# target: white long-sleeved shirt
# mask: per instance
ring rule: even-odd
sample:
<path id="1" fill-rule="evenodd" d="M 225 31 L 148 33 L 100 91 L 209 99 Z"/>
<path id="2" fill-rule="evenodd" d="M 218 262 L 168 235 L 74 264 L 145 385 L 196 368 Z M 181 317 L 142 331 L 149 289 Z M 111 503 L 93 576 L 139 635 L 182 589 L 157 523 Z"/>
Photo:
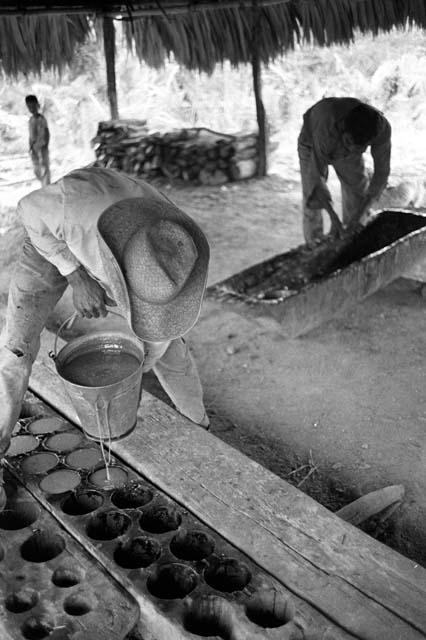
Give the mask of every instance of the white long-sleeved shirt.
<path id="1" fill-rule="evenodd" d="M 108 293 L 110 292 L 108 279 L 105 273 L 100 253 L 97 226 L 98 219 L 104 210 L 113 204 L 123 199 L 135 197 L 166 198 L 144 181 L 129 177 L 110 169 L 88 167 L 71 172 L 53 184 L 32 192 L 18 202 L 18 212 L 34 247 L 42 256 L 56 267 L 63 276 L 67 276 L 82 265 L 92 277 L 102 284 Z"/>

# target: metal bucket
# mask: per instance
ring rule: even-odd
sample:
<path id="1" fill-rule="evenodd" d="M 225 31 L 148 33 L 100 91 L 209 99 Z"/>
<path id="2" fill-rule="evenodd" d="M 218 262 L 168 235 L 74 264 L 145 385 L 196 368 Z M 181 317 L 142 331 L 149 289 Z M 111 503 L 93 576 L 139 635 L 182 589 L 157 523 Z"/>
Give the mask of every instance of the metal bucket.
<path id="1" fill-rule="evenodd" d="M 116 440 L 129 434 L 136 425 L 137 411 L 140 402 L 142 389 L 142 370 L 144 359 L 143 343 L 135 337 L 120 331 L 100 332 L 77 338 L 67 343 L 60 351 L 56 352 L 59 334 L 61 330 L 74 316 L 65 321 L 58 330 L 55 342 L 54 351 L 50 354 L 54 361 L 57 372 L 74 407 L 80 420 L 81 426 L 87 436 L 98 441 L 104 441 Z M 136 357 L 140 364 L 136 371 L 116 383 L 105 386 L 85 386 L 71 382 L 62 375 L 65 366 L 78 356 L 109 350 L 116 350 Z"/>

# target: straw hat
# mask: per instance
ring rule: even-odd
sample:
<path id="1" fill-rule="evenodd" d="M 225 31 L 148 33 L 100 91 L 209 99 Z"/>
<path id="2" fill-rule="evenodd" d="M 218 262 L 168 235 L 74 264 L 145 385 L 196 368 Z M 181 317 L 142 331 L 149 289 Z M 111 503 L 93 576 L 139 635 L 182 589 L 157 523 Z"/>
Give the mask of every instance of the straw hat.
<path id="1" fill-rule="evenodd" d="M 195 323 L 200 312 L 201 304 L 206 285 L 209 257 L 209 245 L 203 233 L 193 220 L 160 194 L 150 195 L 144 197 L 121 200 L 104 211 L 98 221 L 98 231 L 101 238 L 100 247 L 103 263 L 111 286 L 111 290 L 119 306 L 130 308 L 130 319 L 133 330 L 141 339 L 153 342 L 168 341 L 184 335 Z M 127 293 L 123 290 L 123 277 Z"/>

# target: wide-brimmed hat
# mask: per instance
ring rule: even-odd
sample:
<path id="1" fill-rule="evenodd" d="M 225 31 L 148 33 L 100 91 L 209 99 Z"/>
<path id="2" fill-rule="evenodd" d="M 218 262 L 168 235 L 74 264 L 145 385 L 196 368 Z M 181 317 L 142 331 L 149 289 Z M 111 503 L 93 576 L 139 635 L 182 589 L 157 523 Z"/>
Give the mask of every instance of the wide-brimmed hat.
<path id="1" fill-rule="evenodd" d="M 168 341 L 184 335 L 195 323 L 199 315 L 207 278 L 209 258 L 209 247 L 206 237 L 196 223 L 166 198 L 159 195 L 122 200 L 106 209 L 98 219 L 98 231 L 106 246 L 100 241 L 101 256 L 111 285 L 112 293 L 119 305 L 125 305 L 127 297 L 130 310 L 130 319 L 133 331 L 142 339 L 153 342 Z M 128 294 L 121 292 L 123 277 Z"/>

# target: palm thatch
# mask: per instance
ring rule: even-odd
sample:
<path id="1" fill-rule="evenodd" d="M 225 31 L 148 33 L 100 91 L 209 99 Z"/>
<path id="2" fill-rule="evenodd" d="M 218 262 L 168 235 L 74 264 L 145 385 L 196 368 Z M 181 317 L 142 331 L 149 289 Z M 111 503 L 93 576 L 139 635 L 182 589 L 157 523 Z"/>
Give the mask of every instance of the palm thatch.
<path id="1" fill-rule="evenodd" d="M 74 50 L 90 33 L 93 18 L 107 16 L 122 19 L 125 24 L 125 34 L 128 47 L 136 52 L 140 59 L 152 66 L 159 67 L 172 55 L 187 68 L 211 72 L 216 64 L 229 60 L 233 66 L 251 61 L 253 53 L 253 28 L 255 24 L 259 59 L 265 63 L 281 55 L 300 42 L 311 42 L 325 47 L 334 43 L 348 43 L 353 40 L 357 31 L 375 33 L 414 25 L 426 28 L 426 0 L 144 0 L 122 3 L 111 0 L 42 0 L 27 0 L 24 4 L 3 0 L 0 4 L 0 63 L 6 74 L 15 75 L 19 71 L 40 72 L 43 67 L 60 69 L 71 61 Z"/>
<path id="2" fill-rule="evenodd" d="M 34 15 L 22 17 L 0 17 L 0 67 L 6 75 L 16 77 L 19 72 L 30 73 L 39 73 L 44 69 L 54 69 L 60 72 L 71 63 L 77 47 L 87 39 L 91 29 L 90 24 L 86 16 L 82 15 L 66 16 L 41 16 Z"/>

